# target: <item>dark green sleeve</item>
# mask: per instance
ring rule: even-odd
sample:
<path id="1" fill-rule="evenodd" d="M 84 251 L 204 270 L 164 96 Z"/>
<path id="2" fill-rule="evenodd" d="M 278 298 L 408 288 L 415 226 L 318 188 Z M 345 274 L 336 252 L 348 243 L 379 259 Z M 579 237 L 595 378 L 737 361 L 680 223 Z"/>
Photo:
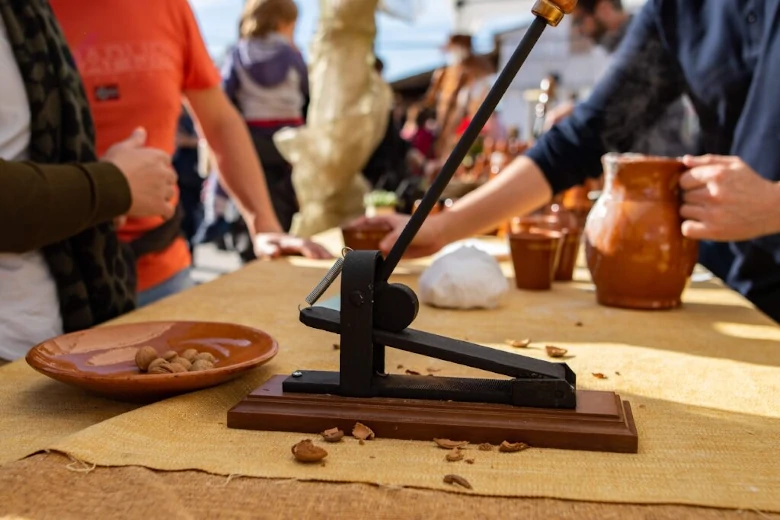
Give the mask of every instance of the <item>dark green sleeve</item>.
<path id="1" fill-rule="evenodd" d="M 81 164 L 54 165 L 25 162 L 8 162 L 0 160 L 0 252 L 23 253 L 68 238 L 94 225 L 108 221 L 126 213 L 131 205 L 131 193 L 125 177 L 117 167 L 107 162 Z"/>

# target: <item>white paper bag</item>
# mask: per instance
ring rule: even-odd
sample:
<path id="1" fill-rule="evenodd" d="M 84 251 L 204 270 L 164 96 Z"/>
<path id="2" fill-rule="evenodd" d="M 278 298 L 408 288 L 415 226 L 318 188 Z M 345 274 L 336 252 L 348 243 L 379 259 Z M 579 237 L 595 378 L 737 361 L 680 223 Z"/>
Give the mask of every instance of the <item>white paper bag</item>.
<path id="1" fill-rule="evenodd" d="M 440 308 L 459 309 L 496 308 L 509 289 L 509 285 L 498 263 L 490 254 L 473 247 L 462 247 L 438 258 L 424 271 L 419 280 L 419 295 L 423 303 Z"/>

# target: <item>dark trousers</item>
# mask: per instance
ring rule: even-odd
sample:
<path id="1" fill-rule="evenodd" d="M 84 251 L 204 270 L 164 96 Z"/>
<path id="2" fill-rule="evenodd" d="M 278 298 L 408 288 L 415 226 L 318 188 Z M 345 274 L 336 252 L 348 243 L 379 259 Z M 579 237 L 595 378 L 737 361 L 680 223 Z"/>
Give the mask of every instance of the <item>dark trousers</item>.
<path id="1" fill-rule="evenodd" d="M 285 160 L 276 147 L 271 136 L 267 130 L 252 128 L 251 132 L 254 144 L 264 170 L 270 198 L 277 217 L 285 232 L 289 231 L 292 223 L 293 215 L 299 211 L 298 203 L 291 177 L 293 167 Z"/>
<path id="2" fill-rule="evenodd" d="M 180 203 L 184 211 L 184 215 L 181 225 L 181 229 L 190 246 L 191 253 L 194 245 L 193 239 L 203 219 L 203 208 L 201 196 L 203 181 L 197 170 L 198 158 L 198 153 L 196 149 L 178 149 L 172 160 L 172 164 L 178 176 L 178 186 L 180 194 Z"/>

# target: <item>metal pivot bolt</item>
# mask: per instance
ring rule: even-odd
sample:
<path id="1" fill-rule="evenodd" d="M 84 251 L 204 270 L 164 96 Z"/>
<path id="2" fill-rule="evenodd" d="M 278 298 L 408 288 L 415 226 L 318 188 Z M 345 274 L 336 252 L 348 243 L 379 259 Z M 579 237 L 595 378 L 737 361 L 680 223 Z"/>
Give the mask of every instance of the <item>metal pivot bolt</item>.
<path id="1" fill-rule="evenodd" d="M 556 27 L 563 18 L 565 14 L 570 14 L 576 6 L 578 0 L 536 0 L 532 10 L 533 14 L 542 18 L 551 26 Z"/>
<path id="2" fill-rule="evenodd" d="M 350 300 L 352 304 L 358 307 L 362 306 L 365 302 L 365 298 L 364 294 L 360 291 L 356 290 L 350 294 Z"/>

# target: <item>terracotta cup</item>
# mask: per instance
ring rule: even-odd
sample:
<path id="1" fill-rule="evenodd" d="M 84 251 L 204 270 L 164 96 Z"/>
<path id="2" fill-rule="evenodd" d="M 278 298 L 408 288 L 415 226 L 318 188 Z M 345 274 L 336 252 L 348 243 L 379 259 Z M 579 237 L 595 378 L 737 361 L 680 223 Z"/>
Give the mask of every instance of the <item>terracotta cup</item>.
<path id="1" fill-rule="evenodd" d="M 511 223 L 511 229 L 513 233 L 527 233 L 535 229 L 545 229 L 559 232 L 562 236 L 559 245 L 558 260 L 554 276 L 554 281 L 571 281 L 576 264 L 583 232 L 571 215 L 543 214 L 545 215 L 530 215 L 513 219 Z"/>
<path id="2" fill-rule="evenodd" d="M 562 237 L 560 244 L 560 249 L 559 258 L 554 278 L 555 281 L 571 281 L 573 278 L 573 274 L 580 248 L 583 230 L 578 227 L 573 229 L 565 229 L 561 231 Z"/>
<path id="3" fill-rule="evenodd" d="M 532 228 L 528 232 L 514 233 L 509 236 L 509 241 L 517 288 L 527 290 L 547 290 L 551 288 L 558 261 L 559 251 L 559 246 L 562 236 L 560 232 L 546 229 Z"/>
<path id="4" fill-rule="evenodd" d="M 555 231 L 560 231 L 561 227 L 559 219 L 552 215 L 545 215 L 536 214 L 526 216 L 513 218 L 510 223 L 510 231 L 512 234 L 523 233 L 527 233 L 531 231 L 531 229 L 545 229 Z"/>
<path id="5" fill-rule="evenodd" d="M 392 225 L 382 222 L 370 222 L 372 223 L 354 224 L 349 224 L 341 227 L 345 247 L 355 250 L 379 250 L 380 243 L 384 237 L 392 231 Z"/>
<path id="6" fill-rule="evenodd" d="M 602 305 L 638 309 L 670 309 L 681 305 L 681 295 L 697 261 L 698 243 L 682 236 L 681 229 L 679 177 L 686 169 L 683 163 L 675 159 L 634 154 L 607 154 L 603 159 L 606 177 L 605 189 L 589 214 L 585 230 L 585 238 L 587 262 L 596 288 L 597 301 Z"/>

